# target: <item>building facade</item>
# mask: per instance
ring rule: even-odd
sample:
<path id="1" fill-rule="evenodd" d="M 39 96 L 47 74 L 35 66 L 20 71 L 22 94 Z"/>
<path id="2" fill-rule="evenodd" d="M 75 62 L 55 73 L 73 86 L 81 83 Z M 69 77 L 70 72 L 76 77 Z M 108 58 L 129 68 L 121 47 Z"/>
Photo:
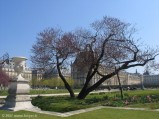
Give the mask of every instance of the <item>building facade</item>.
<path id="1" fill-rule="evenodd" d="M 11 79 L 16 77 L 17 75 L 17 74 L 14 70 L 14 63 L 11 59 L 9 62 L 9 64 L 5 63 L 1 65 L 1 70 L 7 74 Z M 32 80 L 32 78 L 41 79 L 42 79 L 42 74 L 37 72 L 38 73 L 33 73 L 33 71 L 27 67 L 26 61 L 25 64 L 24 69 L 25 69 L 23 73 L 22 74 L 23 77 L 28 80 Z"/>
<path id="2" fill-rule="evenodd" d="M 152 87 L 154 86 L 157 87 L 155 86 L 159 87 L 159 75 L 143 75 L 143 85 L 146 87 Z"/>
<path id="3" fill-rule="evenodd" d="M 82 67 L 79 68 L 77 64 L 76 66 L 76 60 L 71 66 L 71 76 L 74 81 L 74 85 L 78 87 L 79 86 L 83 86 L 86 80 L 88 69 L 88 67 L 86 65 Z M 125 71 L 120 71 L 119 74 L 120 81 L 122 85 L 127 86 L 133 85 L 136 86 L 140 86 L 142 81 L 142 76 L 140 74 L 136 73 L 129 73 Z M 116 75 L 114 76 L 109 79 L 108 79 L 102 83 L 102 86 L 115 86 L 119 85 L 119 83 Z M 100 75 L 96 74 L 95 74 L 90 82 L 90 85 L 92 85 L 99 81 L 102 77 Z M 103 67 L 100 67 L 99 70 L 101 73 L 105 75 L 110 73 L 113 72 L 114 69 L 107 69 Z"/>

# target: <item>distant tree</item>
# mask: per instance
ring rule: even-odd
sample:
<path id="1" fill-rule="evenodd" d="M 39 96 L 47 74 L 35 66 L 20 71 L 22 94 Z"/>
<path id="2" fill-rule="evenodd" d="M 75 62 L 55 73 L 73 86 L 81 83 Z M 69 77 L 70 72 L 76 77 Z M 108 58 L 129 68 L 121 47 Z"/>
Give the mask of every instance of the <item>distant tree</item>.
<path id="1" fill-rule="evenodd" d="M 65 85 L 64 85 L 63 81 L 59 78 L 52 78 L 48 79 L 44 79 L 40 80 L 35 79 L 37 80 L 33 79 L 32 80 L 31 84 L 33 88 L 42 87 L 54 88 L 58 87 L 56 88 L 60 87 L 61 88 L 62 87 L 63 89 Z M 73 79 L 69 78 L 66 78 L 66 80 L 71 87 L 73 87 L 74 82 Z"/>
<path id="2" fill-rule="evenodd" d="M 38 84 L 38 80 L 35 78 L 33 78 L 30 82 L 30 86 L 31 84 L 32 88 L 36 88 Z"/>
<path id="3" fill-rule="evenodd" d="M 154 60 L 145 65 L 144 71 L 144 75 L 152 75 L 158 73 L 159 69 L 159 63 Z"/>
<path id="4" fill-rule="evenodd" d="M 151 70 L 149 65 L 148 64 L 145 66 L 144 75 L 150 75 L 151 74 Z"/>
<path id="5" fill-rule="evenodd" d="M 2 65 L 5 63 L 9 64 L 9 55 L 10 54 L 7 53 L 3 54 L 2 58 L 1 56 L 0 58 L 0 68 L 2 68 Z"/>
<path id="6" fill-rule="evenodd" d="M 2 91 L 3 87 L 5 89 L 8 85 L 10 80 L 9 76 L 5 74 L 1 69 L 0 71 L 0 86 Z"/>
<path id="7" fill-rule="evenodd" d="M 125 23 L 116 18 L 107 17 L 103 17 L 103 19 L 95 22 L 91 24 L 91 30 L 80 29 L 75 31 L 74 34 L 70 33 L 65 34 L 61 34 L 58 30 L 52 29 L 47 29 L 40 33 L 38 38 L 36 44 L 34 44 L 32 50 L 33 54 L 32 58 L 32 62 L 40 66 L 44 65 L 45 68 L 56 65 L 60 77 L 64 83 L 66 88 L 69 90 L 71 97 L 75 97 L 73 91 L 62 73 L 63 67 L 67 68 L 71 61 L 75 60 L 77 66 L 81 71 L 85 69 L 86 74 L 86 78 L 83 86 L 80 92 L 77 97 L 79 99 L 83 99 L 92 91 L 99 87 L 103 82 L 116 75 L 121 71 L 132 67 L 139 66 L 143 66 L 150 61 L 154 60 L 157 55 L 158 55 L 158 51 L 153 49 L 147 48 L 142 47 L 139 43 L 136 39 L 135 41 L 133 36 L 136 30 L 129 23 Z M 90 83 L 95 75 L 99 75 L 100 79 L 96 82 L 94 84 L 90 84 Z M 106 69 L 110 71 L 108 73 L 102 72 L 101 69 Z M 116 70 L 113 68 L 116 67 Z"/>

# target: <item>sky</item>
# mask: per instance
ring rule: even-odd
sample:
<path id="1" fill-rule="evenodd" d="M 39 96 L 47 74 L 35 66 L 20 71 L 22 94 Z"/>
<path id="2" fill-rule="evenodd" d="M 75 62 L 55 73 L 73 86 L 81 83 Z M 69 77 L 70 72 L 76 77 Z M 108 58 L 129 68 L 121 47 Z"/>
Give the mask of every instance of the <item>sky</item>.
<path id="1" fill-rule="evenodd" d="M 60 28 L 64 31 L 71 31 L 79 27 L 88 28 L 93 21 L 99 20 L 103 18 L 103 16 L 108 16 L 118 18 L 123 21 L 129 23 L 133 24 L 137 29 L 137 37 L 141 39 L 144 43 L 149 45 L 150 47 L 154 47 L 159 46 L 159 12 L 158 14 L 159 8 L 159 0 L 0 0 L 0 58 L 5 52 L 9 53 L 10 57 L 17 56 L 23 56 L 28 58 L 28 63 L 30 66 L 30 62 L 31 50 L 32 46 L 36 41 L 37 34 L 45 29 L 49 27 L 55 27 Z M 143 68 L 139 68 L 139 72 L 143 73 Z M 133 68 L 132 71 L 136 72 Z"/>

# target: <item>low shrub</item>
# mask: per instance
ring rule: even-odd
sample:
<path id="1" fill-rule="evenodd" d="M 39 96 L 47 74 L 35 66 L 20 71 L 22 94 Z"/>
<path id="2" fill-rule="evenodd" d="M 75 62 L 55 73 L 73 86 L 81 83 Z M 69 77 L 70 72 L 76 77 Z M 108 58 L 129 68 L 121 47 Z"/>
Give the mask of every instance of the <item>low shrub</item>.
<path id="1" fill-rule="evenodd" d="M 108 106 L 119 107 L 127 106 L 137 104 L 142 104 L 155 103 L 159 102 L 159 94 L 151 94 L 147 95 L 146 93 L 140 95 L 140 94 L 135 95 L 129 94 L 129 91 L 128 93 L 124 93 L 124 98 L 125 99 L 121 100 L 120 93 L 111 93 L 105 94 L 107 93 L 99 94 L 93 94 L 89 95 L 86 99 L 80 100 L 79 100 L 75 98 L 71 98 L 67 96 L 57 97 L 43 97 L 39 96 L 35 98 L 33 98 L 32 103 L 34 105 L 42 109 L 42 110 L 51 111 L 62 112 L 66 112 L 81 109 L 92 107 L 100 105 Z"/>
<path id="2" fill-rule="evenodd" d="M 33 105 L 38 107 L 43 110 L 49 111 L 62 112 L 66 112 L 75 110 L 82 109 L 90 107 L 92 107 L 91 103 L 92 104 L 95 104 L 93 103 L 97 101 L 96 100 L 95 98 L 91 100 L 89 98 L 86 102 L 86 100 L 79 100 L 75 98 L 71 98 L 66 96 L 60 97 L 43 97 L 39 96 L 35 98 L 33 98 L 32 103 Z"/>
<path id="3" fill-rule="evenodd" d="M 92 97 L 94 98 L 87 99 L 84 101 L 88 104 L 91 104 L 96 103 L 101 101 L 101 99 L 96 97 Z"/>
<path id="4" fill-rule="evenodd" d="M 3 96 L 8 95 L 8 90 L 0 90 L 0 96 Z"/>
<path id="5" fill-rule="evenodd" d="M 131 96 L 127 95 L 123 97 L 125 98 L 122 100 L 120 99 L 120 95 L 115 95 L 114 97 L 110 98 L 109 99 L 104 105 L 109 106 L 116 106 L 114 107 L 119 106 L 126 106 L 132 104 L 141 104 L 150 103 L 154 103 L 159 102 L 159 95 L 137 95 Z"/>

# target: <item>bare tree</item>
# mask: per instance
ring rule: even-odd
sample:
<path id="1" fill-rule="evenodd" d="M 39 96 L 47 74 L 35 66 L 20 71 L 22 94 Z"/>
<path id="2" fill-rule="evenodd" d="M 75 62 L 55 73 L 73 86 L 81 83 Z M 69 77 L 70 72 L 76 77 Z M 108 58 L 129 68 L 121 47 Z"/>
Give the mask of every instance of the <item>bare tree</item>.
<path id="1" fill-rule="evenodd" d="M 78 50 L 76 46 L 76 42 L 74 40 L 74 35 L 70 33 L 64 33 L 59 29 L 58 29 L 49 28 L 39 33 L 38 36 L 36 44 L 33 45 L 32 50 L 33 54 L 31 58 L 35 66 L 44 70 L 45 71 L 51 68 L 57 68 L 59 76 L 62 80 L 63 81 L 66 88 L 69 92 L 71 97 L 75 97 L 74 93 L 71 87 L 62 73 L 62 70 L 67 67 L 69 66 L 69 62 L 73 55 L 75 55 L 75 52 Z"/>
<path id="2" fill-rule="evenodd" d="M 10 78 L 9 77 L 6 73 L 3 72 L 2 68 L 5 63 L 8 64 L 9 64 L 9 55 L 10 54 L 6 53 L 1 57 L 0 58 L 0 84 L 1 90 L 3 86 L 5 90 L 5 87 L 7 87 L 9 83 Z"/>
<path id="3" fill-rule="evenodd" d="M 133 36 L 136 30 L 130 24 L 122 22 L 119 19 L 107 17 L 104 17 L 102 20 L 94 22 L 92 26 L 94 29 L 94 31 L 88 34 L 88 31 L 77 36 L 83 37 L 78 39 L 85 39 L 89 40 L 90 43 L 86 42 L 85 46 L 88 46 L 89 50 L 89 52 L 85 57 L 86 59 L 86 56 L 90 58 L 84 61 L 83 60 L 83 64 L 87 64 L 88 67 L 86 80 L 84 85 L 81 91 L 78 96 L 79 99 L 82 99 L 86 97 L 90 92 L 94 90 L 99 86 L 105 81 L 110 78 L 116 75 L 120 71 L 133 67 L 138 66 L 143 66 L 150 61 L 155 59 L 155 58 L 158 54 L 157 50 L 149 49 L 145 49 L 138 44 L 138 42 L 133 39 Z M 92 79 L 92 77 L 96 75 L 97 74 L 101 76 L 99 80 L 92 85 L 88 85 Z M 110 72 L 105 74 L 106 73 L 100 71 L 101 67 L 103 67 L 110 70 Z M 117 67 L 115 71 L 114 67 Z"/>
<path id="4" fill-rule="evenodd" d="M 1 89 L 4 88 L 4 90 L 6 86 L 7 87 L 9 83 L 10 79 L 8 75 L 6 74 L 0 69 L 0 85 Z"/>
<path id="5" fill-rule="evenodd" d="M 144 70 L 144 75 L 152 75 L 158 73 L 159 69 L 159 63 L 157 61 L 156 63 L 157 59 L 156 61 L 154 60 L 150 62 L 145 65 Z"/>
<path id="6" fill-rule="evenodd" d="M 2 69 L 2 66 L 4 63 L 9 64 L 9 55 L 10 54 L 6 53 L 1 57 L 0 58 L 0 69 Z"/>
<path id="7" fill-rule="evenodd" d="M 63 76 L 61 71 L 63 67 L 74 59 L 77 67 L 81 70 L 85 70 L 86 76 L 84 84 L 80 92 L 77 97 L 79 99 L 83 99 L 92 91 L 99 87 L 103 82 L 116 75 L 121 71 L 132 67 L 139 66 L 143 66 L 150 61 L 154 60 L 157 55 L 158 55 L 158 51 L 153 49 L 144 48 L 140 45 L 138 41 L 135 41 L 133 36 L 135 32 L 135 28 L 130 25 L 132 24 L 125 23 L 116 18 L 104 17 L 103 19 L 95 22 L 91 25 L 92 30 L 86 30 L 82 29 L 75 31 L 74 35 L 70 34 L 62 34 L 58 31 L 54 29 L 50 30 L 46 30 L 40 34 L 36 44 L 34 45 L 32 50 L 33 54 L 32 59 L 33 63 L 34 63 L 46 66 L 45 68 L 55 65 L 57 66 L 58 72 L 66 87 L 69 91 L 71 96 L 74 97 L 73 92 Z M 90 83 L 95 75 L 99 75 L 100 79 L 93 84 Z M 107 73 L 104 70 L 109 70 Z M 116 67 L 116 70 L 113 68 Z M 104 69 L 103 71 L 100 69 Z"/>

